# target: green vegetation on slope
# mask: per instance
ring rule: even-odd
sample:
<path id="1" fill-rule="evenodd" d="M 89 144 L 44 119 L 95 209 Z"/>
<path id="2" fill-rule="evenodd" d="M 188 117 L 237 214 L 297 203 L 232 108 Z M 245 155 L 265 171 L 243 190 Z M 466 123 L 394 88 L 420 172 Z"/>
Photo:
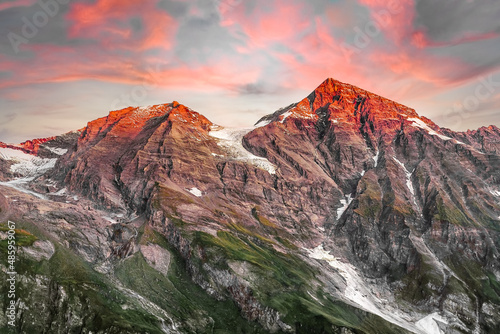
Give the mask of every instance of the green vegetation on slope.
<path id="1" fill-rule="evenodd" d="M 278 311 L 283 315 L 283 321 L 288 324 L 294 325 L 298 333 L 337 333 L 338 329 L 344 327 L 350 328 L 357 333 L 404 333 L 402 329 L 385 321 L 381 318 L 350 306 L 338 300 L 334 300 L 311 286 L 318 272 L 296 255 L 277 252 L 272 246 L 255 237 L 224 231 L 218 231 L 217 237 L 201 232 L 196 232 L 193 244 L 204 248 L 206 256 L 204 260 L 224 266 L 225 261 L 221 261 L 221 254 L 225 260 L 238 261 L 244 261 L 251 264 L 252 270 L 256 278 L 253 284 L 254 295 L 262 304 Z M 312 291 L 316 291 L 321 304 L 308 294 Z"/>
<path id="2" fill-rule="evenodd" d="M 148 298 L 156 304 L 186 324 L 182 328 L 182 332 L 189 333 L 214 333 L 218 334 L 247 333 L 267 333 L 258 324 L 249 322 L 241 317 L 239 310 L 231 300 L 218 301 L 193 282 L 188 274 L 184 261 L 159 233 L 147 226 L 143 230 L 140 243 L 144 245 L 149 244 L 156 244 L 169 251 L 171 255 L 171 259 L 167 276 L 157 271 L 148 265 L 140 252 L 118 264 L 115 275 L 129 288 Z"/>

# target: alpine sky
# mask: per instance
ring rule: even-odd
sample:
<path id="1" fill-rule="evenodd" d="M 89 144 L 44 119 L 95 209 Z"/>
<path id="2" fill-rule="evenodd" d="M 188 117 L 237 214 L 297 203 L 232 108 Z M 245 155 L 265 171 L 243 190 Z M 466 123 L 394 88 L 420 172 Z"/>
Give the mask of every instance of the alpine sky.
<path id="1" fill-rule="evenodd" d="M 457 130 L 475 129 L 483 125 L 500 124 L 500 2 L 492 0 L 314 0 L 310 1 L 284 0 L 5 0 L 0 3 L 0 142 L 18 142 L 36 137 L 52 136 L 84 127 L 87 120 L 107 115 L 109 111 L 126 107 L 166 103 L 176 100 L 202 113 L 217 124 L 249 126 L 259 118 L 302 98 L 328 77 L 352 84 L 412 107 L 442 126 Z"/>

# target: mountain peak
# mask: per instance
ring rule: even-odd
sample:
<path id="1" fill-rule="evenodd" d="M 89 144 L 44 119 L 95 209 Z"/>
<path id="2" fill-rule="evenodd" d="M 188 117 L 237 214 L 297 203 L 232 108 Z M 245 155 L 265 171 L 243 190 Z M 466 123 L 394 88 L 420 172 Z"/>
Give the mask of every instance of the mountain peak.
<path id="1" fill-rule="evenodd" d="M 124 126 L 132 128 L 142 128 L 150 119 L 163 116 L 172 121 L 181 121 L 184 123 L 191 123 L 194 125 L 198 125 L 207 123 L 212 124 L 206 118 L 195 111 L 176 101 L 170 103 L 139 107 L 130 107 L 123 109 L 110 112 L 108 116 L 99 120 L 106 120 L 107 123 L 114 123 L 119 120 Z"/>
<path id="2" fill-rule="evenodd" d="M 330 77 L 326 79 L 316 88 L 316 90 L 321 89 L 331 89 L 335 87 L 336 85 L 343 84 L 343 83 L 333 78 Z"/>
<path id="3" fill-rule="evenodd" d="M 191 109 L 183 105 L 176 101 L 173 101 L 171 105 L 171 110 L 168 119 L 172 121 L 178 121 L 182 123 L 208 131 L 213 124 L 213 123 L 209 121 L 206 117 Z"/>
<path id="4" fill-rule="evenodd" d="M 167 121 L 183 128 L 187 126 L 208 132 L 212 123 L 202 115 L 176 101 L 170 103 L 140 107 L 130 107 L 119 110 L 111 111 L 108 116 L 97 119 L 89 123 L 83 132 L 80 142 L 92 141 L 101 134 L 103 135 L 110 131 L 116 136 L 126 138 L 132 138 L 136 136 L 151 122 L 161 123 Z"/>
<path id="5" fill-rule="evenodd" d="M 274 114 L 263 117 L 256 123 L 277 121 L 284 123 L 288 118 L 293 119 L 306 119 L 317 121 L 326 117 L 334 123 L 346 123 L 359 122 L 361 118 L 367 119 L 390 120 L 395 120 L 402 121 L 409 118 L 415 118 L 422 119 L 413 109 L 353 85 L 341 82 L 332 78 L 327 78 L 312 92 L 306 98 L 299 102 L 277 111 Z M 430 121 L 425 120 L 431 127 L 436 125 Z"/>
<path id="6" fill-rule="evenodd" d="M 342 82 L 332 78 L 328 78 L 323 82 L 307 97 L 314 105 L 313 110 L 318 108 L 337 101 L 344 100 L 350 101 L 357 109 L 361 108 L 366 102 L 370 102 L 370 104 L 379 106 L 383 105 L 393 107 L 397 111 L 411 117 L 419 117 L 415 110 L 394 101 L 358 87 L 354 85 Z"/>
<path id="7" fill-rule="evenodd" d="M 353 92 L 359 95 L 370 95 L 379 96 L 369 92 L 354 85 L 342 82 L 338 80 L 332 78 L 328 78 L 322 82 L 311 94 L 318 93 L 332 93 L 336 94 L 349 93 L 349 94 Z"/>

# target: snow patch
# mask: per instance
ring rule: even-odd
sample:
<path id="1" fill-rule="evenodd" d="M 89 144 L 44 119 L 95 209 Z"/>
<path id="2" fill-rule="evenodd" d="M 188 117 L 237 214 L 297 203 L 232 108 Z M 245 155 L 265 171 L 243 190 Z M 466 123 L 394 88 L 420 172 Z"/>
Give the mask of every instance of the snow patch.
<path id="1" fill-rule="evenodd" d="M 11 166 L 10 170 L 14 173 L 19 174 L 25 177 L 30 177 L 39 176 L 50 170 L 54 168 L 56 163 L 57 159 L 43 159 L 38 157 L 34 157 L 29 161 L 23 161 L 18 163 Z"/>
<path id="2" fill-rule="evenodd" d="M 143 106 L 136 109 L 136 114 L 138 114 L 149 111 L 151 109 L 155 106 L 151 105 L 148 105 L 150 106 Z"/>
<path id="3" fill-rule="evenodd" d="M 215 153 L 211 153 L 212 156 L 217 157 L 224 157 L 224 155 L 220 155 Z"/>
<path id="4" fill-rule="evenodd" d="M 314 296 L 311 292 L 307 291 L 307 292 L 311 298 L 312 298 L 320 304 L 323 305 L 323 304 L 318 298 Z"/>
<path id="5" fill-rule="evenodd" d="M 414 196 L 415 194 L 413 185 L 411 181 L 411 177 L 413 173 L 408 171 L 403 163 L 395 157 L 392 158 L 403 168 L 406 176 L 406 184 L 412 195 Z"/>
<path id="6" fill-rule="evenodd" d="M 358 273 L 355 267 L 348 263 L 341 262 L 338 258 L 336 258 L 328 252 L 324 250 L 323 245 L 320 245 L 314 249 L 305 249 L 308 253 L 309 257 L 314 259 L 327 261 L 330 266 L 336 269 L 343 278 L 344 278 L 346 285 L 344 292 L 344 297 L 362 309 L 379 316 L 392 323 L 404 328 L 413 333 L 426 333 L 421 331 L 412 324 L 409 323 L 390 310 L 384 310 L 381 305 L 383 304 L 381 300 L 373 295 L 370 291 L 370 287 L 366 284 L 362 278 Z"/>
<path id="7" fill-rule="evenodd" d="M 437 136 L 443 140 L 448 141 L 448 140 L 452 140 L 452 138 L 440 134 L 431 128 L 424 122 L 421 119 L 417 118 L 408 118 L 408 120 L 414 122 L 411 124 L 414 128 L 415 127 L 421 128 L 425 130 L 430 134 L 436 136 Z"/>
<path id="8" fill-rule="evenodd" d="M 68 149 L 59 148 L 46 146 L 42 146 L 42 147 L 47 149 L 51 152 L 58 155 L 63 155 L 68 152 Z"/>
<path id="9" fill-rule="evenodd" d="M 351 203 L 353 199 L 350 193 L 345 199 L 341 199 L 340 202 L 342 205 L 342 207 L 338 208 L 337 211 L 337 220 L 339 220 L 344 212 L 345 212 Z"/>
<path id="10" fill-rule="evenodd" d="M 56 159 L 45 159 L 34 156 L 23 152 L 18 150 L 7 148 L 0 148 L 0 157 L 6 160 L 10 161 L 15 162 L 10 168 L 11 172 L 22 175 L 24 177 L 33 177 L 38 176 L 43 174 L 49 170 L 55 167 Z"/>
<path id="11" fill-rule="evenodd" d="M 24 193 L 29 194 L 43 200 L 47 200 L 49 199 L 45 196 L 41 194 L 35 192 L 31 190 L 27 189 L 29 182 L 33 181 L 35 177 L 29 177 L 25 178 L 20 178 L 5 182 L 0 182 L 0 185 L 6 186 L 17 190 Z"/>
<path id="12" fill-rule="evenodd" d="M 415 190 L 413 186 L 413 184 L 411 180 L 412 175 L 415 170 L 415 169 L 411 172 L 409 172 L 403 163 L 395 157 L 393 157 L 394 161 L 402 167 L 405 173 L 406 177 L 406 185 L 410 192 L 413 203 L 418 210 L 418 212 L 420 212 L 420 208 L 416 200 L 415 194 Z"/>
<path id="13" fill-rule="evenodd" d="M 282 119 L 281 117 L 280 123 L 284 123 L 284 122 L 288 117 L 292 115 L 292 112 L 290 111 L 287 112 L 281 115 Z"/>
<path id="14" fill-rule="evenodd" d="M 436 312 L 429 315 L 420 320 L 416 323 L 416 326 L 423 331 L 428 334 L 444 334 L 444 333 L 440 328 L 438 324 L 438 322 L 443 323 L 441 324 L 447 325 L 448 323 L 446 319 L 441 316 Z"/>
<path id="15" fill-rule="evenodd" d="M 102 218 L 109 222 L 113 224 L 118 224 L 119 222 L 112 218 L 113 217 L 107 216 L 103 216 L 100 218 Z"/>
<path id="16" fill-rule="evenodd" d="M 500 191 L 492 190 L 489 191 L 495 196 L 500 197 Z"/>
<path id="17" fill-rule="evenodd" d="M 375 156 L 373 157 L 374 163 L 374 164 L 375 169 L 378 165 L 379 160 L 380 156 L 380 152 L 378 149 L 377 152 Z"/>
<path id="18" fill-rule="evenodd" d="M 52 195 L 58 196 L 62 196 L 62 195 L 66 194 L 67 190 L 66 188 L 64 188 L 60 189 L 60 190 L 56 192 L 51 194 Z"/>
<path id="19" fill-rule="evenodd" d="M 252 164 L 257 167 L 265 170 L 272 174 L 276 174 L 276 166 L 274 165 L 265 158 L 256 156 L 245 149 L 243 145 L 243 137 L 250 131 L 255 128 L 250 128 L 232 129 L 215 126 L 209 133 L 209 136 L 219 139 L 218 145 L 224 149 L 231 155 L 233 159 L 246 162 Z"/>
<path id="20" fill-rule="evenodd" d="M 190 189 L 188 189 L 186 190 L 195 196 L 198 197 L 202 197 L 203 195 L 202 191 L 195 187 L 194 187 Z"/>

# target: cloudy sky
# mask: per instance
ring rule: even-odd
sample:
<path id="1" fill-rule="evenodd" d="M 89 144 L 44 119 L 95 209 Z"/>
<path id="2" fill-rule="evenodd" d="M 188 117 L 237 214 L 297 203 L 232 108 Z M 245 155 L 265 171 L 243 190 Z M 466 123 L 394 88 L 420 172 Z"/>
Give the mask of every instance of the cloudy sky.
<path id="1" fill-rule="evenodd" d="M 350 83 L 410 106 L 439 124 L 458 131 L 490 124 L 500 125 L 500 2 L 495 0 L 203 0 L 4 0 L 0 2 L 0 141 L 12 142 L 58 134 L 83 127 L 89 121 L 130 105 L 134 106 L 166 103 L 176 100 L 200 112 L 218 124 L 242 126 L 253 124 L 259 117 L 301 99 L 328 77 Z"/>

